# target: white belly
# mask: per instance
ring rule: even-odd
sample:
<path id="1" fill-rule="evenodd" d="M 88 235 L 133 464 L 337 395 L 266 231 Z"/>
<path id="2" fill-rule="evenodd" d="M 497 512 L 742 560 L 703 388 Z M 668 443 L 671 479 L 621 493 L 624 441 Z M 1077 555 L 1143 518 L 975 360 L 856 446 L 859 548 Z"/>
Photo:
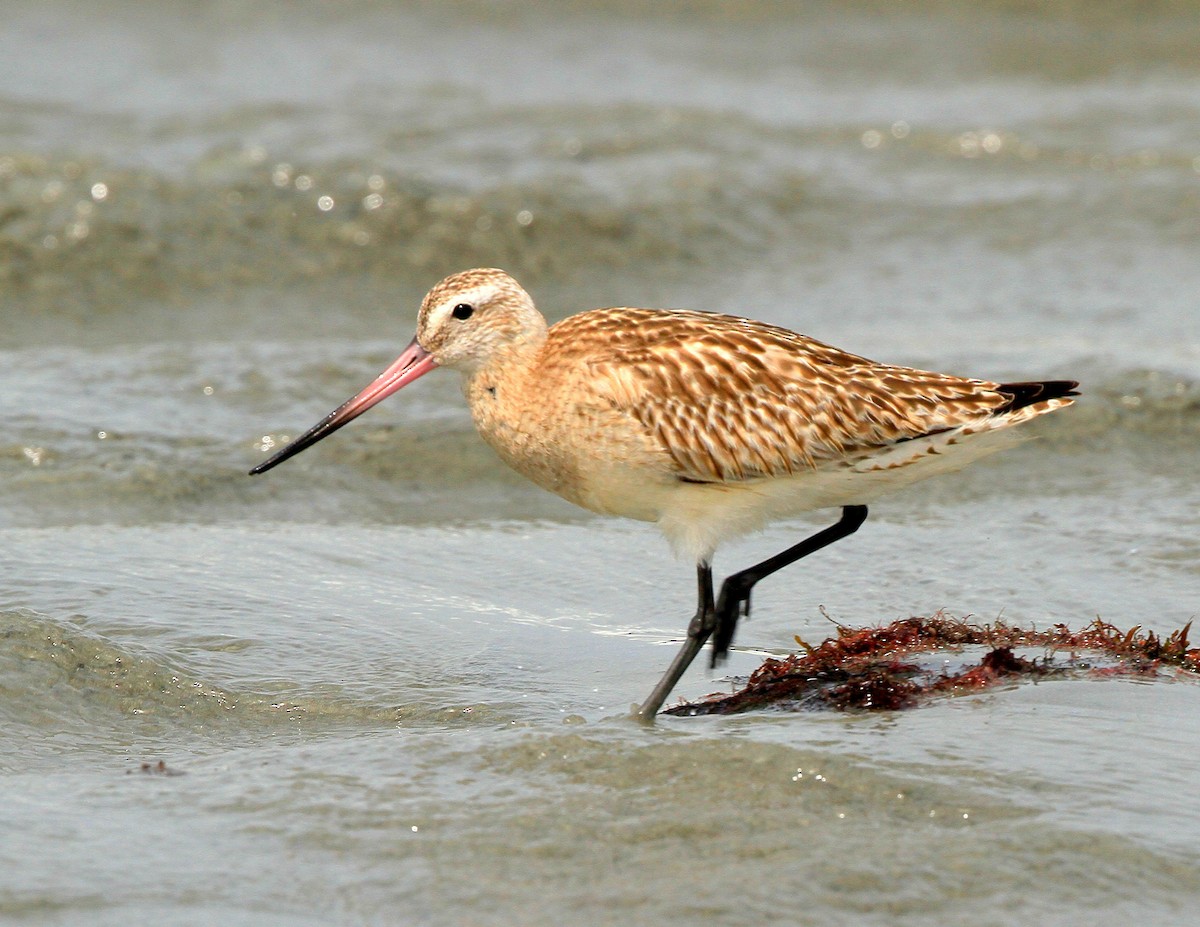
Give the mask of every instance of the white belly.
<path id="1" fill-rule="evenodd" d="M 677 483 L 662 495 L 658 525 L 678 555 L 709 560 L 719 543 L 761 529 L 771 521 L 818 509 L 870 503 L 878 497 L 934 475 L 955 471 L 982 457 L 1021 441 L 1021 436 L 1001 430 L 972 435 L 969 440 L 959 441 L 955 431 L 903 442 L 861 458 L 850 459 L 780 477 L 725 483 Z"/>

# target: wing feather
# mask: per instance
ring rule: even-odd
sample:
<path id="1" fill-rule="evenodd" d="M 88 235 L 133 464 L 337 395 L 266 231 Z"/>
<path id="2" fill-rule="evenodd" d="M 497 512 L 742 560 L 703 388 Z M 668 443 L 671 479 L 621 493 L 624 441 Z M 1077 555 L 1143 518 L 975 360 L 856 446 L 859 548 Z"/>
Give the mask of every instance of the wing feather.
<path id="1" fill-rule="evenodd" d="M 728 482 L 788 474 L 871 452 L 905 440 L 969 424 L 1003 410 L 1013 397 L 997 391 L 995 383 L 879 364 L 779 327 L 730 316 L 679 310 L 608 309 L 582 313 L 552 326 L 550 336 L 568 356 L 571 342 L 591 344 L 583 360 L 592 390 L 611 406 L 636 419 L 669 456 L 678 478 L 701 482 Z M 596 341 L 610 345 L 609 350 L 594 350 Z"/>

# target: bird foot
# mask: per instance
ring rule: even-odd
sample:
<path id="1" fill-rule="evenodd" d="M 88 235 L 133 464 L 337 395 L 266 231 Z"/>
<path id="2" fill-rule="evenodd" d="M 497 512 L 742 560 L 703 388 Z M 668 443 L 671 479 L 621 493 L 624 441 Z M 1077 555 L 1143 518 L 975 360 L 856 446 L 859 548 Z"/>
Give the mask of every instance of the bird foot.
<path id="1" fill-rule="evenodd" d="M 726 660 L 733 640 L 739 618 L 749 616 L 751 604 L 751 588 L 741 588 L 734 575 L 725 581 L 715 610 L 714 619 L 715 623 L 712 632 L 712 652 L 710 666 L 715 668 Z"/>

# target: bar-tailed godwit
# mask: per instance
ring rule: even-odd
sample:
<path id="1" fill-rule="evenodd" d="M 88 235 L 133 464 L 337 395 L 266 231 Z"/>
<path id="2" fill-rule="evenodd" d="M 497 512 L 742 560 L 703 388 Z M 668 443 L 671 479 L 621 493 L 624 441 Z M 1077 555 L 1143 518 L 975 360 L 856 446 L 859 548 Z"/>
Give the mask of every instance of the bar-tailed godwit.
<path id="1" fill-rule="evenodd" d="M 504 462 L 538 485 L 592 511 L 656 523 L 676 551 L 696 560 L 700 601 L 682 649 L 637 714 L 651 719 L 710 636 L 713 666 L 727 655 L 739 616 L 748 615 L 752 587 L 762 578 L 859 529 L 874 497 L 936 474 L 952 471 L 1013 442 L 1013 427 L 1072 403 L 1075 381 L 1052 381 L 1003 384 L 876 363 L 782 328 L 744 318 L 695 311 L 610 308 L 586 311 L 549 326 L 524 289 L 501 269 L 474 269 L 448 276 L 427 294 L 420 308 L 415 339 L 375 381 L 251 472 L 260 474 L 330 434 L 391 394 L 439 366 L 459 371 L 475 426 Z M 720 542 L 760 528 L 772 520 L 826 507 L 842 509 L 840 521 L 780 553 L 726 578 L 714 597 L 712 558 Z"/>

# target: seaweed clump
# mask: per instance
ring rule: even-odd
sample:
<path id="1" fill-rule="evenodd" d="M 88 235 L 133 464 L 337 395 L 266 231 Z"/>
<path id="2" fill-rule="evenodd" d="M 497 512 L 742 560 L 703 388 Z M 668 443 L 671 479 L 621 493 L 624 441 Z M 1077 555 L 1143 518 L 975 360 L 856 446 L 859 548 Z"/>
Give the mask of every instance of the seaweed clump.
<path id="1" fill-rule="evenodd" d="M 814 647 L 796 637 L 803 651 L 780 659 L 768 658 L 736 693 L 710 695 L 696 702 L 677 705 L 664 712 L 673 715 L 729 714 L 762 708 L 856 710 L 896 710 L 914 707 L 938 696 L 975 692 L 1003 683 L 1012 685 L 1022 680 L 1084 676 L 1127 676 L 1152 678 L 1171 671 L 1200 675 L 1200 649 L 1189 644 L 1190 623 L 1165 637 L 1137 626 L 1124 630 L 1098 619 L 1077 632 L 1060 623 L 1045 630 L 1018 628 L 999 621 L 989 624 L 975 624 L 939 613 L 933 616 L 902 619 L 880 627 L 854 628 L 839 625 L 837 634 Z M 944 664 L 935 669 L 917 662 L 922 655 L 951 652 L 961 654 L 972 648 L 987 648 L 976 662 L 965 660 L 951 671 Z M 1042 656 L 1025 656 L 1013 651 L 1040 647 Z"/>

